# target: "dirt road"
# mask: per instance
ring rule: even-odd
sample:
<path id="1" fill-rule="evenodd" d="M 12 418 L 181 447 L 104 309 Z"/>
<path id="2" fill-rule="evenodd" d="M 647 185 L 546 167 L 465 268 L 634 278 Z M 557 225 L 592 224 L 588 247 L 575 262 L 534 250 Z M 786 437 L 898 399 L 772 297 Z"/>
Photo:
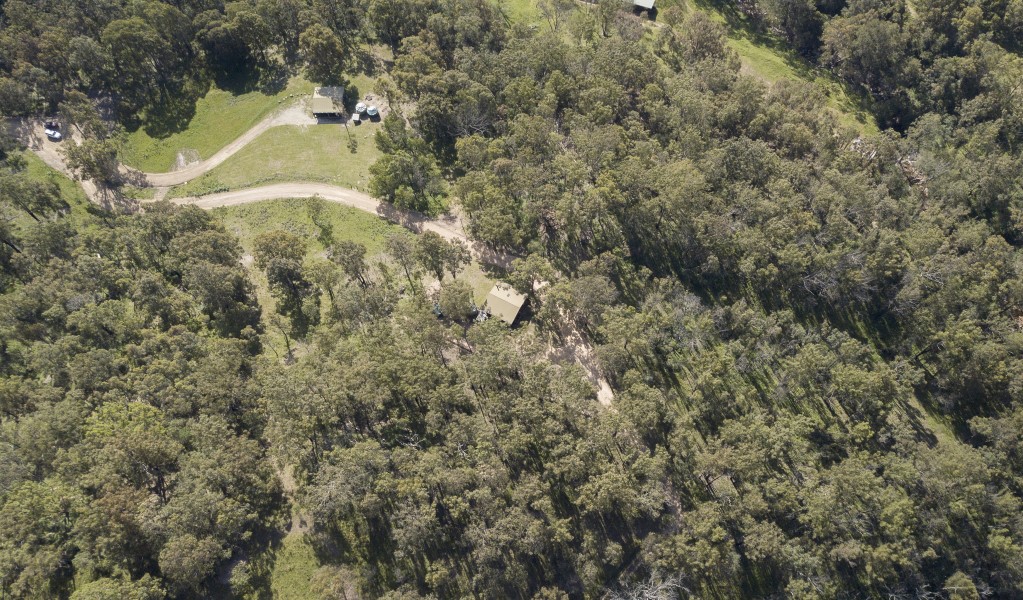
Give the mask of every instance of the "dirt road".
<path id="1" fill-rule="evenodd" d="M 384 217 L 416 231 L 433 231 L 448 240 L 461 240 L 472 247 L 472 243 L 466 233 L 461 219 L 456 216 L 444 216 L 434 219 L 413 211 L 403 211 L 382 203 L 366 194 L 350 189 L 325 184 L 311 183 L 283 183 L 252 188 L 237 190 L 197 197 L 182 198 L 171 200 L 177 204 L 190 204 L 206 209 L 243 204 L 281 198 L 306 198 L 318 196 L 327 201 L 338 203 Z M 503 262 L 510 263 L 511 257 L 506 257 Z"/>
<path id="2" fill-rule="evenodd" d="M 461 218 L 457 215 L 447 215 L 434 219 L 413 211 L 404 211 L 380 202 L 366 194 L 347 188 L 316 183 L 284 183 L 230 191 L 206 196 L 175 199 L 176 204 L 193 204 L 205 209 L 242 204 L 280 198 L 305 198 L 316 196 L 381 216 L 415 231 L 434 231 L 448 240 L 460 240 L 469 245 L 476 257 L 485 262 L 508 268 L 513 257 L 491 251 L 471 241 L 467 235 Z M 270 128 L 282 125 L 313 125 L 317 121 L 306 113 L 304 103 L 300 102 L 269 116 L 208 159 L 169 173 L 133 173 L 143 176 L 157 191 L 154 200 L 163 199 L 169 188 L 199 176 L 220 164 Z M 12 132 L 27 144 L 30 150 L 38 156 L 49 166 L 67 175 L 72 176 L 59 150 L 60 144 L 47 140 L 41 123 L 22 120 L 11 121 Z M 90 200 L 102 205 L 110 205 L 106 194 L 90 181 L 80 181 Z M 60 143 L 73 143 L 76 140 L 66 140 Z"/>
<path id="3" fill-rule="evenodd" d="M 65 163 L 63 154 L 59 151 L 62 143 L 70 143 L 70 141 L 54 142 L 45 136 L 43 123 L 39 121 L 12 118 L 7 120 L 6 125 L 10 134 L 19 139 L 48 166 L 73 179 L 75 178 Z M 111 208 L 113 194 L 104 193 L 91 181 L 86 180 L 79 183 L 90 200 L 101 206 Z M 78 135 L 72 137 L 77 141 Z"/>

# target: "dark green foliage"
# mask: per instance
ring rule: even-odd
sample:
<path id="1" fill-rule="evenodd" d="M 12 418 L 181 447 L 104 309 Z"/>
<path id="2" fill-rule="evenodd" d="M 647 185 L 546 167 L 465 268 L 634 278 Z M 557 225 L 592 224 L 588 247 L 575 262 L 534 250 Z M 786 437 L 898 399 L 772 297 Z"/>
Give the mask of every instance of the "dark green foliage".
<path id="1" fill-rule="evenodd" d="M 432 208 L 431 204 L 444 193 L 444 184 L 435 158 L 424 140 L 408 129 L 401 117 L 391 112 L 384 120 L 384 127 L 376 133 L 375 140 L 378 148 L 385 154 L 371 166 L 370 192 L 375 196 L 389 202 L 402 209 L 427 212 Z"/>
<path id="2" fill-rule="evenodd" d="M 278 304 L 277 309 L 279 313 L 290 318 L 293 330 L 299 337 L 304 336 L 310 326 L 315 324 L 319 316 L 319 296 L 315 294 L 312 284 L 308 281 L 303 270 L 303 261 L 306 249 L 304 240 L 293 234 L 279 230 L 261 234 L 255 241 L 254 257 L 256 266 L 265 272 L 270 289 Z"/>
<path id="3" fill-rule="evenodd" d="M 507 402 L 530 423 L 516 439 L 493 401 L 544 372 L 538 365 L 519 373 L 501 344 L 522 350 L 525 338 L 481 347 L 474 327 L 465 343 L 418 312 L 412 343 L 401 311 L 389 315 L 383 342 L 352 332 L 352 350 L 318 337 L 321 354 L 298 366 L 322 397 L 349 398 L 279 435 L 315 440 L 292 459 L 307 466 L 306 504 L 322 527 L 322 543 L 342 544 L 341 563 L 363 571 L 362 593 L 415 589 L 419 594 L 529 597 L 558 587 L 572 597 L 598 596 L 603 587 L 685 589 L 695 596 L 873 596 L 924 592 L 1016 594 L 1022 533 L 1015 521 L 1019 506 L 1009 431 L 1020 392 L 1019 309 L 1023 302 L 1018 253 L 1015 108 L 1005 103 L 999 77 L 1013 81 L 1012 57 L 996 46 L 977 43 L 956 69 L 992 69 L 963 83 L 990 90 L 983 105 L 971 102 L 942 77 L 940 102 L 905 89 L 923 75 L 901 6 L 850 6 L 825 25 L 825 60 L 878 98 L 891 119 L 918 120 L 908 139 L 891 133 L 864 140 L 838 126 L 817 90 L 786 81 L 769 88 L 741 74 L 720 30 L 698 16 L 659 31 L 656 49 L 668 68 L 607 29 L 581 47 L 532 33 L 464 52 L 453 66 L 436 40 L 423 33 L 400 46 L 394 76 L 406 95 L 419 101 L 410 132 L 395 119 L 380 137 L 381 150 L 395 155 L 419 133 L 438 160 L 458 173 L 454 188 L 475 239 L 525 254 L 511 279 L 531 296 L 540 332 L 565 341 L 580 331 L 594 343 L 599 369 L 616 391 L 614 416 L 559 415 L 567 430 L 543 420 L 542 412 L 575 405 L 564 388 L 537 408 L 523 395 Z M 482 455 L 468 439 L 452 451 L 447 421 L 458 422 L 460 440 L 480 417 L 509 480 L 510 501 L 461 491 L 460 461 Z M 349 420 L 367 375 L 326 378 L 379 342 L 390 349 L 403 375 L 381 374 L 372 415 Z M 469 402 L 434 411 L 441 374 L 417 375 L 403 342 L 470 383 Z M 601 439 L 589 426 L 604 419 L 615 422 L 617 469 L 585 470 L 603 454 L 580 440 Z M 917 116 L 924 103 L 970 107 L 972 122 Z M 530 517 L 549 527 L 562 522 L 571 536 L 548 529 L 534 545 L 502 536 L 507 529 L 531 532 Z M 457 125 L 463 107 L 491 103 L 476 130 Z M 780 5 L 772 19 L 826 19 Z M 459 310 L 458 290 L 441 288 L 446 313 Z M 542 444 L 549 431 L 571 447 L 550 454 Z M 420 252 L 425 267 L 440 278 L 439 253 Z M 444 480 L 415 492 L 413 481 Z M 334 353 L 343 357 L 334 369 L 322 361 Z M 430 456 L 429 476 L 414 469 Z"/>
<path id="4" fill-rule="evenodd" d="M 900 129 L 869 137 L 841 127 L 814 86 L 786 81 L 768 85 L 743 74 L 723 30 L 698 12 L 672 16 L 648 37 L 616 1 L 573 12 L 545 2 L 545 31 L 507 26 L 496 6 L 485 2 L 280 2 L 136 4 L 76 12 L 11 0 L 3 4 L 0 106 L 16 112 L 55 106 L 98 143 L 107 140 L 85 93 L 114 98 L 123 111 L 151 110 L 206 71 L 236 73 L 242 64 L 316 58 L 322 78 L 335 77 L 369 35 L 394 48 L 395 111 L 385 118 L 376 140 L 384 156 L 373 168 L 372 192 L 402 208 L 433 210 L 449 182 L 472 237 L 486 247 L 517 253 L 507 279 L 530 297 L 531 325 L 511 331 L 495 320 L 469 325 L 472 288 L 458 276 L 469 250 L 432 232 L 388 238 L 383 258 L 319 225 L 326 258 L 307 258 L 307 240 L 279 230 L 259 237 L 254 254 L 281 314 L 264 314 L 264 325 L 286 336 L 287 356 L 255 358 L 262 323 L 234 239 L 198 210 L 151 204 L 143 215 L 71 221 L 57 189 L 29 181 L 13 145 L 0 149 L 0 595 L 91 598 L 215 596 L 229 560 L 248 559 L 281 501 L 271 464 L 294 467 L 297 501 L 323 566 L 312 579 L 323 594 L 392 598 L 1017 597 L 1023 593 L 1023 258 L 1023 124 L 1018 2 L 926 2 L 766 3 L 745 7 L 792 45 L 868 95 L 882 122 Z M 246 571 L 252 560 L 231 568 L 240 588 L 259 585 Z M 597 403 L 597 377 L 614 391 L 611 409 Z M 422 292 L 424 275 L 444 281 L 435 297 Z M 145 44 L 142 61 L 128 65 L 132 44 Z"/>
<path id="5" fill-rule="evenodd" d="M 22 251 L 16 259 L 12 285 L 0 298 L 0 395 L 3 399 L 0 411 L 0 591 L 12 597 L 136 598 L 150 600 L 174 594 L 201 594 L 223 562 L 265 530 L 280 503 L 278 484 L 258 442 L 265 424 L 259 412 L 260 392 L 252 385 L 259 311 L 239 264 L 239 246 L 201 210 L 152 204 L 146 214 L 72 222 L 58 213 L 38 209 L 35 220 L 10 231 Z"/>
<path id="6" fill-rule="evenodd" d="M 336 85 L 342 83 L 346 60 L 345 50 L 340 40 L 333 31 L 323 25 L 315 24 L 302 33 L 299 39 L 299 49 L 305 62 L 307 78 L 318 83 L 330 85 Z"/>

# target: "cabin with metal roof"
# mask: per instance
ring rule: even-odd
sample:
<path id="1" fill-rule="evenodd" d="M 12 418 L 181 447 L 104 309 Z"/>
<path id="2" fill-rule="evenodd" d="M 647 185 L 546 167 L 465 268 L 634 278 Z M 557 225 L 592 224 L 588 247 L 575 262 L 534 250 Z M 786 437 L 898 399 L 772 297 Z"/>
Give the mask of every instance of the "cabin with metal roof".
<path id="1" fill-rule="evenodd" d="M 526 296 L 519 293 L 506 283 L 498 282 L 488 294 L 485 305 L 491 316 L 496 317 L 505 322 L 509 326 L 513 325 L 526 301 Z"/>
<path id="2" fill-rule="evenodd" d="M 323 118 L 338 118 L 342 116 L 344 112 L 344 107 L 343 103 L 344 95 L 344 86 L 324 86 L 315 88 L 311 103 L 312 112 L 314 117 Z"/>

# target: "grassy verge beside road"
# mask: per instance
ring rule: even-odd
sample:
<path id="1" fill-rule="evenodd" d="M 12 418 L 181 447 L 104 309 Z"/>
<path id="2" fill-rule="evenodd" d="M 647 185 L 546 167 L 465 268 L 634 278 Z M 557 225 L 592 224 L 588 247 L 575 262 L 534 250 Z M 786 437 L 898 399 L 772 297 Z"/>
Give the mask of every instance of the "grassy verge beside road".
<path id="1" fill-rule="evenodd" d="M 858 130 L 867 135 L 879 132 L 876 122 L 865 105 L 842 83 L 826 72 L 819 70 L 773 35 L 759 31 L 746 15 L 742 14 L 735 4 L 719 0 L 664 0 L 657 5 L 663 9 L 673 5 L 683 5 L 687 11 L 698 10 L 725 27 L 730 47 L 736 51 L 742 63 L 744 72 L 757 77 L 769 84 L 785 79 L 806 81 L 814 84 L 827 96 L 829 105 L 837 114 L 841 124 Z"/>
<path id="2" fill-rule="evenodd" d="M 255 237 L 268 231 L 284 230 L 299 236 L 307 241 L 308 256 L 314 256 L 326 250 L 318 240 L 320 229 L 313 221 L 310 211 L 311 201 L 307 199 L 281 199 L 213 209 L 212 213 L 225 227 L 228 231 L 237 236 L 246 254 L 251 254 Z M 343 205 L 323 201 L 321 222 L 329 225 L 335 240 L 340 241 L 345 240 L 357 242 L 366 246 L 369 257 L 382 252 L 387 234 L 403 231 L 402 227 L 389 223 L 380 217 Z"/>
<path id="3" fill-rule="evenodd" d="M 22 154 L 26 162 L 26 171 L 29 178 L 34 181 L 43 182 L 56 182 L 60 189 L 61 197 L 69 206 L 72 219 L 78 222 L 95 218 L 90 213 L 91 203 L 80 185 L 62 173 L 52 168 L 32 152 L 25 150 Z M 33 220 L 23 211 L 13 211 L 8 215 L 0 214 L 0 218 L 9 218 L 16 229 L 31 224 Z"/>
<path id="4" fill-rule="evenodd" d="M 278 230 L 287 231 L 306 240 L 307 259 L 323 257 L 326 249 L 320 242 L 320 228 L 314 221 L 310 209 L 314 201 L 309 199 L 280 199 L 213 209 L 212 214 L 231 233 L 237 237 L 243 250 L 245 266 L 256 289 L 256 294 L 263 311 L 264 321 L 276 311 L 276 303 L 270 293 L 265 274 L 251 263 L 255 239 L 262 233 Z M 319 222 L 328 226 L 335 241 L 355 241 L 367 247 L 367 258 L 370 262 L 383 251 L 387 234 L 403 231 L 402 227 L 389 223 L 380 217 L 343 205 L 323 201 Z M 271 354 L 283 355 L 286 347 L 282 334 L 272 327 L 267 327 L 266 343 Z"/>
<path id="5" fill-rule="evenodd" d="M 369 179 L 369 167 L 380 154 L 374 142 L 373 134 L 380 124 L 368 122 L 358 126 L 349 125 L 347 133 L 344 126 L 337 124 L 326 124 L 307 126 L 281 126 L 270 129 L 223 163 L 201 177 L 171 189 L 170 198 L 196 196 L 271 183 L 302 181 L 328 183 L 361 191 L 366 191 Z M 348 145 L 348 134 L 357 142 L 356 152 L 352 154 Z"/>

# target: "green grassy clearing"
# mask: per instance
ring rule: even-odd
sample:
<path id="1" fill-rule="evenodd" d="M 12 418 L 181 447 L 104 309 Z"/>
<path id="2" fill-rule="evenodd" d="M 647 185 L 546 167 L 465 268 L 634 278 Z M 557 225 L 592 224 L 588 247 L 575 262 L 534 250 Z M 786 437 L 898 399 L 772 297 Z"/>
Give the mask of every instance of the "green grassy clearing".
<path id="1" fill-rule="evenodd" d="M 303 181 L 328 183 L 362 191 L 367 189 L 369 178 L 369 166 L 381 155 L 373 140 L 373 133 L 380 127 L 380 123 L 367 122 L 361 125 L 349 125 L 347 134 L 344 126 L 337 124 L 325 124 L 305 126 L 283 126 L 271 128 L 222 164 L 199 178 L 172 189 L 168 197 L 181 197 L 194 196 L 279 182 Z M 359 144 L 354 154 L 348 149 L 348 132 Z"/>
<path id="2" fill-rule="evenodd" d="M 511 21 L 520 23 L 533 24 L 539 23 L 543 18 L 538 8 L 536 0 L 499 0 L 498 5 L 502 11 Z"/>
<path id="3" fill-rule="evenodd" d="M 829 107 L 834 110 L 841 125 L 855 129 L 869 135 L 879 132 L 876 122 L 861 99 L 850 93 L 844 84 L 828 73 L 814 67 L 774 36 L 757 31 L 753 24 L 732 4 L 719 0 L 660 0 L 657 5 L 659 10 L 663 11 L 674 6 L 681 6 L 685 12 L 699 11 L 725 27 L 729 46 L 739 55 L 743 73 L 759 78 L 769 85 L 784 79 L 808 81 L 818 87 L 827 98 Z M 527 22 L 538 22 L 542 20 L 535 0 L 505 0 L 501 6 L 508 6 L 507 13 L 516 20 Z M 651 41 L 659 26 L 657 22 L 647 21 L 645 15 L 641 17 L 648 28 L 644 40 Z M 582 10 L 595 8 L 579 4 L 578 9 Z"/>
<path id="4" fill-rule="evenodd" d="M 743 71 L 771 84 L 784 79 L 809 81 L 818 87 L 828 100 L 828 105 L 836 114 L 841 125 L 859 130 L 868 135 L 877 134 L 879 130 L 873 117 L 858 98 L 851 95 L 843 84 L 826 72 L 812 69 L 789 51 L 773 47 L 760 45 L 745 36 L 734 36 L 730 29 L 729 44 L 738 54 L 743 66 Z"/>
<path id="5" fill-rule="evenodd" d="M 827 97 L 829 106 L 835 111 L 841 124 L 861 131 L 866 134 L 877 134 L 879 130 L 873 117 L 860 99 L 850 94 L 844 85 L 830 74 L 814 67 L 775 37 L 758 31 L 745 15 L 732 4 L 718 0 L 665 0 L 660 7 L 665 8 L 675 5 L 682 5 L 687 10 L 699 10 L 715 21 L 725 26 L 730 47 L 736 51 L 742 63 L 744 72 L 757 77 L 770 84 L 785 79 L 808 81 L 818 86 Z"/>
<path id="6" fill-rule="evenodd" d="M 475 300 L 478 305 L 482 305 L 495 282 L 481 267 L 476 261 L 472 261 L 457 277 L 469 283 L 473 290 Z"/>
<path id="7" fill-rule="evenodd" d="M 69 204 L 71 220 L 77 224 L 94 219 L 93 214 L 89 211 L 92 207 L 84 191 L 78 183 L 49 166 L 33 153 L 29 151 L 23 151 L 22 155 L 26 161 L 26 173 L 31 180 L 42 182 L 55 181 L 60 189 L 61 197 Z M 14 227 L 18 228 L 31 224 L 32 218 L 22 211 L 16 211 L 8 215 Z"/>
<path id="8" fill-rule="evenodd" d="M 255 238 L 268 231 L 284 230 L 304 238 L 307 242 L 307 258 L 321 255 L 325 249 L 317 238 L 320 230 L 313 221 L 309 210 L 311 203 L 309 199 L 279 199 L 213 209 L 212 213 L 225 227 L 228 231 L 237 236 L 246 254 L 252 254 Z M 404 230 L 398 225 L 392 224 L 379 217 L 354 208 L 331 202 L 323 202 L 323 220 L 331 226 L 334 239 L 354 241 L 367 246 L 367 256 L 371 257 L 382 252 L 387 235 Z"/>
<path id="9" fill-rule="evenodd" d="M 249 589 L 234 595 L 227 585 L 219 585 L 211 589 L 208 597 L 231 598 L 238 600 L 301 600 L 320 597 L 313 588 L 314 575 L 321 565 L 311 544 L 305 534 L 299 531 L 292 531 L 249 557 Z"/>
<path id="10" fill-rule="evenodd" d="M 345 92 L 345 99 L 346 103 L 352 106 L 360 100 L 367 101 L 367 96 L 371 95 L 373 98 L 372 102 L 382 106 L 386 103 L 375 90 L 377 78 L 366 74 L 359 74 L 350 77 Z M 373 48 L 373 52 L 378 56 L 381 61 L 385 61 L 393 60 L 390 49 L 386 47 Z"/>
<path id="11" fill-rule="evenodd" d="M 256 290 L 257 299 L 263 308 L 264 320 L 276 310 L 276 303 L 269 291 L 268 284 L 264 273 L 253 265 L 251 259 L 255 239 L 261 234 L 269 231 L 284 230 L 301 237 L 307 241 L 307 259 L 322 258 L 326 250 L 317 238 L 321 229 L 313 222 L 309 208 L 312 203 L 307 199 L 278 199 L 243 205 L 213 209 L 212 213 L 228 231 L 237 237 L 246 256 L 244 262 Z M 367 247 L 367 258 L 370 263 L 382 252 L 387 235 L 404 230 L 401 226 L 392 224 L 381 218 L 353 208 L 334 203 L 323 202 L 322 222 L 329 224 L 334 239 L 338 241 L 346 240 L 360 243 Z M 269 348 L 265 351 L 272 355 L 283 356 L 286 351 L 286 345 L 282 333 L 267 324 L 265 341 Z M 302 345 L 293 342 L 293 346 L 301 352 Z"/>
<path id="12" fill-rule="evenodd" d="M 313 85 L 300 77 L 292 79 L 284 90 L 274 95 L 267 95 L 257 91 L 236 95 L 226 91 L 214 88 L 198 101 L 192 118 L 186 130 L 161 138 L 151 137 L 143 127 L 127 135 L 121 151 L 121 159 L 127 165 L 148 172 L 165 172 L 173 169 L 178 151 L 195 149 L 201 159 L 205 159 L 242 134 L 295 94 L 311 94 Z"/>
<path id="13" fill-rule="evenodd" d="M 305 600 L 317 596 L 312 588 L 312 582 L 313 576 L 320 564 L 311 545 L 303 534 L 291 533 L 284 538 L 276 554 L 271 574 L 271 589 L 272 597 L 276 600 Z"/>
<path id="14" fill-rule="evenodd" d="M 310 211 L 311 201 L 307 199 L 281 199 L 213 209 L 212 214 L 227 230 L 238 238 L 244 254 L 250 277 L 256 288 L 257 297 L 267 316 L 275 310 L 275 302 L 269 291 L 265 275 L 252 265 L 250 257 L 253 253 L 255 239 L 262 233 L 277 230 L 288 231 L 306 240 L 307 259 L 323 258 L 326 250 L 319 240 L 320 229 L 313 221 Z M 367 262 L 374 265 L 383 253 L 386 238 L 390 234 L 404 231 L 403 227 L 366 212 L 339 204 L 324 201 L 321 221 L 329 225 L 334 241 L 348 240 L 363 244 L 367 249 Z M 481 304 L 494 283 L 477 262 L 472 262 L 457 277 L 467 281 L 473 289 L 476 302 Z M 267 327 L 267 342 L 273 347 L 268 352 L 283 355 L 285 344 L 283 336 L 275 329 Z M 431 278 L 423 283 L 433 282 Z"/>
<path id="15" fill-rule="evenodd" d="M 244 254 L 249 258 L 254 253 L 254 240 L 262 233 L 278 230 L 287 231 L 305 239 L 307 243 L 307 259 L 324 257 L 325 249 L 318 239 L 320 230 L 313 221 L 309 210 L 311 203 L 309 199 L 278 199 L 243 205 L 213 209 L 212 214 L 227 230 L 238 238 Z M 371 259 L 382 252 L 387 235 L 401 231 L 402 227 L 389 223 L 381 218 L 353 208 L 330 202 L 323 202 L 323 219 L 332 229 L 333 238 L 338 241 L 346 240 L 360 243 L 367 247 L 367 258 Z M 247 257 L 245 263 L 249 268 L 250 276 L 255 284 L 259 301 L 266 311 L 273 310 L 276 305 L 269 291 L 265 276 Z"/>
<path id="16" fill-rule="evenodd" d="M 71 204 L 73 211 L 85 214 L 89 201 L 84 191 L 79 184 L 60 172 L 49 166 L 33 153 L 25 150 L 22 154 L 27 164 L 26 170 L 30 178 L 40 181 L 55 181 L 59 186 L 63 198 Z"/>

